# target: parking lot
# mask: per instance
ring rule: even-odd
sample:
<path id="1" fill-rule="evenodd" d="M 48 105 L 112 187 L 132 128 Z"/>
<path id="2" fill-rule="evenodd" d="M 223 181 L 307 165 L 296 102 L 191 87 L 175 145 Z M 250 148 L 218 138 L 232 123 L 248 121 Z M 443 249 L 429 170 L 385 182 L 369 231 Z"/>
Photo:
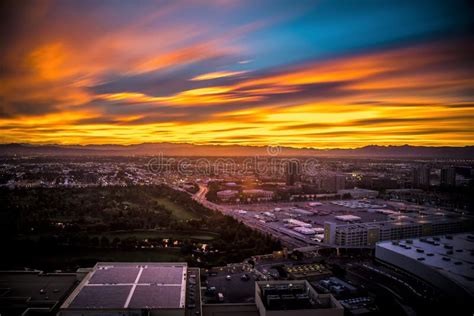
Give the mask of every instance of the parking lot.
<path id="1" fill-rule="evenodd" d="M 401 203 L 395 203 L 388 201 L 377 199 L 371 199 L 369 200 L 340 200 L 313 202 L 292 202 L 276 203 L 272 202 L 255 204 L 249 204 L 236 206 L 230 211 L 232 215 L 241 220 L 249 226 L 260 230 L 270 234 L 281 241 L 287 246 L 291 248 L 301 247 L 309 245 L 317 245 L 323 238 L 323 230 L 325 222 L 332 222 L 338 224 L 347 224 L 355 222 L 373 222 L 386 221 L 401 215 L 418 216 L 417 211 L 410 214 L 398 212 L 397 208 Z M 298 228 L 295 230 L 294 228 L 302 225 L 288 223 L 289 219 L 300 221 L 304 225 L 311 224 L 304 229 Z M 423 212 L 435 212 L 432 210 L 426 210 Z"/>
<path id="2" fill-rule="evenodd" d="M 253 272 L 243 271 L 238 268 L 224 268 L 223 270 L 219 270 L 215 276 L 216 270 L 210 275 L 207 276 L 207 287 L 210 288 L 214 287 L 217 293 L 222 293 L 223 299 L 220 303 L 231 303 L 254 302 L 255 292 L 255 282 L 256 276 Z M 248 275 L 249 279 L 244 280 L 240 277 L 244 274 Z"/>

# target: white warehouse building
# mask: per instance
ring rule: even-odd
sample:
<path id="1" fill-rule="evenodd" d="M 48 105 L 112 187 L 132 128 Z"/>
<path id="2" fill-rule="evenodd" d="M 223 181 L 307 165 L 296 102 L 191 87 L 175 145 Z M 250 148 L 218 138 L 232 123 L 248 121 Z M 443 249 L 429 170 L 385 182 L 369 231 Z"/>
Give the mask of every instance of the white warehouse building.
<path id="1" fill-rule="evenodd" d="M 312 226 L 312 224 L 304 222 L 299 220 L 293 219 L 285 219 L 284 222 L 286 222 L 291 225 L 302 227 L 311 228 Z"/>

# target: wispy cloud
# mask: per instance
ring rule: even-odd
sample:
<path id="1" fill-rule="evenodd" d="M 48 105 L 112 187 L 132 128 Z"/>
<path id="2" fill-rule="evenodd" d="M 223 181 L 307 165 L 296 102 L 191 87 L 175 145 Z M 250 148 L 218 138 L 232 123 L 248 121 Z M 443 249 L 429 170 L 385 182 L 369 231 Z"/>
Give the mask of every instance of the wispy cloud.
<path id="1" fill-rule="evenodd" d="M 191 80 L 198 81 L 205 80 L 209 80 L 227 77 L 241 75 L 247 73 L 247 71 L 216 71 L 218 72 L 213 72 L 200 75 L 197 76 L 192 78 Z"/>

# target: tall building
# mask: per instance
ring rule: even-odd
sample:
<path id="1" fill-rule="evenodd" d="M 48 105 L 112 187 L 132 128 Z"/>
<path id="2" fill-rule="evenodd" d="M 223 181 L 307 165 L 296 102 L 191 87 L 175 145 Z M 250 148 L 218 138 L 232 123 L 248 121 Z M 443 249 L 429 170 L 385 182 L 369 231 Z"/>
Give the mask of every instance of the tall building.
<path id="1" fill-rule="evenodd" d="M 345 178 L 346 178 L 344 174 L 336 174 L 335 177 L 335 192 L 339 191 L 337 190 L 341 190 L 345 189 Z"/>
<path id="2" fill-rule="evenodd" d="M 456 184 L 456 169 L 453 167 L 447 167 L 449 168 L 445 168 L 441 169 L 440 181 L 440 185 L 443 186 L 455 186 Z"/>
<path id="3" fill-rule="evenodd" d="M 336 180 L 334 176 L 332 175 L 325 175 L 321 180 L 321 189 L 326 192 L 331 193 L 335 192 L 335 186 L 336 188 L 335 182 Z"/>
<path id="4" fill-rule="evenodd" d="M 295 160 L 291 160 L 287 162 L 285 170 L 286 180 L 286 184 L 289 185 L 294 185 L 296 181 L 297 182 L 300 181 L 301 174 L 301 170 L 299 161 Z"/>
<path id="5" fill-rule="evenodd" d="M 430 168 L 426 165 L 421 165 L 413 169 L 413 183 L 414 187 L 420 188 L 427 187 L 430 185 Z"/>
<path id="6" fill-rule="evenodd" d="M 332 193 L 341 190 L 345 189 L 346 184 L 345 179 L 345 174 L 332 173 L 330 174 L 325 176 L 321 178 L 321 187 L 324 191 Z"/>

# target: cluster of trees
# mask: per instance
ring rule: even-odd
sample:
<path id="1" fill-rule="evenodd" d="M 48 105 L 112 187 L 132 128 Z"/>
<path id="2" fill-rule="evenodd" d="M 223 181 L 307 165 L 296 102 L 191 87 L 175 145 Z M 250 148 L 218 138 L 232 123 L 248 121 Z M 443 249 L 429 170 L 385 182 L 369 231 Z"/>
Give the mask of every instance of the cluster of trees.
<path id="1" fill-rule="evenodd" d="M 100 232 L 110 230 L 151 228 L 158 227 L 167 227 L 173 223 L 173 218 L 171 212 L 159 204 L 155 198 L 164 194 L 164 187 L 143 187 L 133 186 L 128 187 L 60 188 L 46 188 L 16 189 L 12 190 L 4 189 L 0 190 L 0 202 L 3 206 L 1 213 L 9 219 L 7 223 L 9 230 L 15 234 L 48 233 L 63 231 L 75 232 L 79 231 Z"/>
<path id="2" fill-rule="evenodd" d="M 208 183 L 208 191 L 206 195 L 206 199 L 209 201 L 214 202 L 218 202 L 219 200 L 217 196 L 217 192 L 221 190 L 222 190 L 221 186 L 218 181 L 217 183 L 213 181 Z"/>
<path id="3" fill-rule="evenodd" d="M 281 244 L 272 238 L 253 230 L 232 218 L 210 210 L 193 200 L 187 193 L 174 190 L 166 186 L 113 186 L 109 187 L 61 188 L 0 189 L 0 202 L 2 206 L 0 213 L 0 229 L 1 239 L 4 243 L 3 248 L 20 246 L 24 249 L 37 248 L 59 251 L 63 248 L 76 249 L 108 248 L 117 250 L 139 248 L 145 244 L 141 234 L 132 235 L 135 231 L 147 229 L 157 229 L 169 232 L 172 239 L 174 232 L 184 236 L 189 232 L 204 231 L 219 236 L 208 242 L 209 252 L 199 254 L 203 261 L 218 263 L 240 261 L 252 255 L 266 253 L 281 249 Z M 183 220 L 173 215 L 173 211 L 168 209 L 159 202 L 160 198 L 165 198 L 194 214 L 194 219 Z M 184 255 L 191 255 L 200 246 L 199 241 L 184 238 L 178 243 Z M 125 238 L 108 237 L 107 234 L 118 230 L 128 232 Z M 157 239 L 154 244 L 158 246 L 161 240 Z"/>

